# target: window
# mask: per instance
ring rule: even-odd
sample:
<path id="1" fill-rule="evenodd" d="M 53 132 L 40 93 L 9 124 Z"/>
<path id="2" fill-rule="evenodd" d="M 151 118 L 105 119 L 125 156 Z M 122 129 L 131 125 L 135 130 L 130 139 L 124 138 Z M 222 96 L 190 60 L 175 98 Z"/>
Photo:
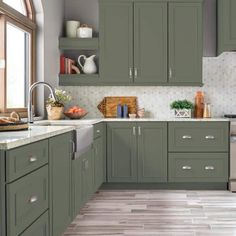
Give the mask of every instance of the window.
<path id="1" fill-rule="evenodd" d="M 31 1 L 27 0 L 4 0 L 0 1 L 0 115 L 2 113 L 6 114 L 12 112 L 13 110 L 21 113 L 21 115 L 26 116 L 27 99 L 27 95 L 29 87 L 34 81 L 35 61 L 34 57 L 35 33 L 35 27 L 33 10 Z"/>

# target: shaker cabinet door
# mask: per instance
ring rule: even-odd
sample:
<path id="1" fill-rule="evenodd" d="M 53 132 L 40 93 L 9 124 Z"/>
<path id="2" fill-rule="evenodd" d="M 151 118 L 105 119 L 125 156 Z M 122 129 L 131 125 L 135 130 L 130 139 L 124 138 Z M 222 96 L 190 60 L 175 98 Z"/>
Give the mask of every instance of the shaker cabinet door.
<path id="1" fill-rule="evenodd" d="M 218 54 L 220 54 L 225 51 L 232 51 L 236 50 L 236 1 L 234 0 L 218 0 L 218 50 Z"/>
<path id="2" fill-rule="evenodd" d="M 140 2 L 134 3 L 134 83 L 151 84 L 162 84 L 167 83 L 167 22 L 167 3 L 146 1 L 144 2 Z"/>
<path id="3" fill-rule="evenodd" d="M 124 122 L 118 122 L 114 123 L 108 123 L 107 150 L 107 166 L 108 182 L 137 182 L 137 153 L 136 149 L 137 139 L 137 134 L 136 123 Z"/>
<path id="4" fill-rule="evenodd" d="M 202 44 L 202 3 L 181 2 L 175 3 L 171 2 L 173 3 L 169 3 L 169 77 L 169 83 L 175 85 L 183 85 L 187 84 L 192 85 L 202 85 L 202 57 L 203 53 Z"/>
<path id="5" fill-rule="evenodd" d="M 133 3 L 130 1 L 114 1 L 102 0 L 100 3 L 100 34 L 99 38 L 100 44 L 100 73 L 101 81 L 107 84 L 117 83 L 124 84 L 128 84 L 133 82 Z"/>
<path id="6" fill-rule="evenodd" d="M 138 129 L 138 182 L 147 182 L 152 183 L 163 182 L 167 182 L 167 122 L 146 122 L 144 123 L 137 123 Z"/>

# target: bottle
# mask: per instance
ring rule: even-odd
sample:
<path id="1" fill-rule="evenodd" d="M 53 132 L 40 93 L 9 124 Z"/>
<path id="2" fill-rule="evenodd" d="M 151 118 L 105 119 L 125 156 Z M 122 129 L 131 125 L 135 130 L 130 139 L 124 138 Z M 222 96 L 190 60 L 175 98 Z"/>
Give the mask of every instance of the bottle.
<path id="1" fill-rule="evenodd" d="M 117 118 L 122 118 L 123 114 L 123 109 L 121 104 L 118 104 L 117 107 Z"/>
<path id="2" fill-rule="evenodd" d="M 203 118 L 204 108 L 204 93 L 200 91 L 197 91 L 195 98 L 195 118 Z"/>
<path id="3" fill-rule="evenodd" d="M 203 118 L 211 118 L 211 105 L 209 103 L 205 103 L 204 105 L 204 109 Z"/>
<path id="4" fill-rule="evenodd" d="M 128 118 L 128 107 L 125 103 L 123 106 L 123 118 Z"/>

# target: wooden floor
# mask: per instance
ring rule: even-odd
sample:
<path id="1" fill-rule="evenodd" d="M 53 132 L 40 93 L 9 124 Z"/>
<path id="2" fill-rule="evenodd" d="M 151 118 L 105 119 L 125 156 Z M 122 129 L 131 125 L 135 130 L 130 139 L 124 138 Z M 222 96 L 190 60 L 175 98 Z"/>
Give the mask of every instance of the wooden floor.
<path id="1" fill-rule="evenodd" d="M 170 236 L 221 236 L 236 235 L 236 194 L 225 191 L 182 191 L 150 190 L 103 190 L 96 193 L 81 211 L 81 215 L 78 215 L 76 219 L 69 227 L 65 233 L 64 236 L 89 235 L 95 235 L 114 236 L 118 235 L 129 236 L 153 236 L 157 235 Z"/>

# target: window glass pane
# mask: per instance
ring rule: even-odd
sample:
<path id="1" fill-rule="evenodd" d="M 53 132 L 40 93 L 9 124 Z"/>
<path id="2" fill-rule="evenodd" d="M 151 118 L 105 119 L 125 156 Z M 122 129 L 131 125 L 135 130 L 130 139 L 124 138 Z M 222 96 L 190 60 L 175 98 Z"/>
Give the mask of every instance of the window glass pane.
<path id="1" fill-rule="evenodd" d="M 7 4 L 11 7 L 18 11 L 24 15 L 26 15 L 26 8 L 23 0 L 3 0 L 3 2 Z"/>
<path id="2" fill-rule="evenodd" d="M 7 22 L 7 29 L 6 53 L 7 57 L 6 62 L 7 74 L 6 72 L 7 95 L 7 108 L 26 108 L 27 93 L 29 84 L 30 73 L 29 68 L 30 63 L 29 58 L 29 49 L 30 35 L 26 32 L 19 28 Z"/>

